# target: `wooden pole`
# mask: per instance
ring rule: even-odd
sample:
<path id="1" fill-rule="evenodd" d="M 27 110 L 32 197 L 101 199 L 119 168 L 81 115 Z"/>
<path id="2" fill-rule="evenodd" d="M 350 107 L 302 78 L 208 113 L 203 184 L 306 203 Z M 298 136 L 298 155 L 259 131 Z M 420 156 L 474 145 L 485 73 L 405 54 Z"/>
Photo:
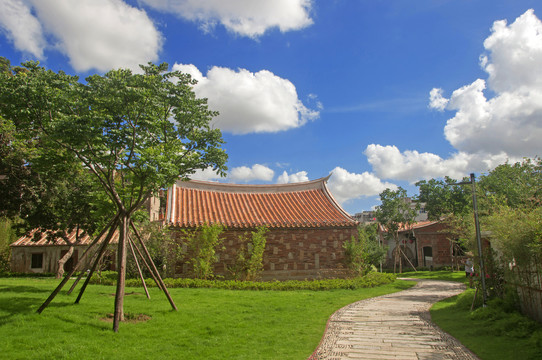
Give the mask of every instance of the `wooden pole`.
<path id="1" fill-rule="evenodd" d="M 130 221 L 130 224 L 141 246 L 151 265 L 153 270 L 154 270 L 155 274 L 158 279 L 165 294 L 173 309 L 177 311 L 178 310 L 165 285 L 155 265 L 150 256 L 146 247 L 141 238 L 137 229 L 133 223 L 133 221 Z"/>
<path id="2" fill-rule="evenodd" d="M 414 266 L 411 261 L 410 261 L 406 255 L 402 250 L 403 249 L 399 249 L 401 253 L 405 258 L 407 261 L 411 266 L 413 268 L 415 272 L 417 272 L 416 268 Z"/>
<path id="3" fill-rule="evenodd" d="M 114 221 L 116 222 L 111 227 L 105 239 L 104 240 L 96 258 L 84 283 L 75 302 L 75 303 L 79 303 L 80 300 L 95 270 L 109 243 L 118 225 L 118 221 Z"/>
<path id="4" fill-rule="evenodd" d="M 37 311 L 40 314 L 50 303 L 53 300 L 70 278 L 78 269 L 81 266 L 82 262 L 78 262 L 66 275 L 55 289 Z M 91 243 L 88 247 L 83 254 L 81 258 L 84 258 L 91 249 L 96 245 L 103 234 L 109 229 L 110 229 L 118 217 L 118 213 L 109 223 Z"/>
<path id="5" fill-rule="evenodd" d="M 150 295 L 147 288 L 142 272 L 133 247 L 133 243 L 129 237 L 128 239 L 128 243 L 130 247 L 131 253 L 135 262 L 138 272 L 139 275 L 146 294 L 147 298 L 150 299 Z"/>
<path id="6" fill-rule="evenodd" d="M 149 272 L 150 273 L 158 288 L 163 291 L 162 287 L 160 283 L 156 277 L 153 270 L 151 268 L 146 261 L 144 256 L 141 252 L 137 246 L 129 236 L 129 241 L 133 246 Z"/>

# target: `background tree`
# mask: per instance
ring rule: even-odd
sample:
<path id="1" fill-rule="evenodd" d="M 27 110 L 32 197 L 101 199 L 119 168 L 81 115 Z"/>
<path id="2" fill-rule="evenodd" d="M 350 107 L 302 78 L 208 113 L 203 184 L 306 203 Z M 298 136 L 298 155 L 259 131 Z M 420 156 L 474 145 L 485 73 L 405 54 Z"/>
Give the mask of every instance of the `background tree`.
<path id="1" fill-rule="evenodd" d="M 118 221 L 114 225 L 119 227 L 118 264 L 118 276 L 113 329 L 117 332 L 119 323 L 124 318 L 123 305 L 126 264 L 127 236 L 131 222 L 131 215 L 154 193 L 171 185 L 180 177 L 185 179 L 196 170 L 211 167 L 223 175 L 227 156 L 221 147 L 222 141 L 220 130 L 210 128 L 210 122 L 217 113 L 209 110 L 205 99 L 197 99 L 191 87 L 195 82 L 187 75 L 177 71 L 168 72 L 168 64 L 141 66 L 143 74 L 135 74 L 128 70 L 113 70 L 103 76 L 93 75 L 87 78 L 85 84 L 80 83 L 77 77 L 44 69 L 37 63 L 29 62 L 22 65 L 28 72 L 23 76 L 3 76 L 0 80 L 0 114 L 30 131 L 39 131 L 48 146 L 56 145 L 78 159 L 84 168 L 88 170 L 115 207 Z"/>
<path id="2" fill-rule="evenodd" d="M 358 228 L 358 234 L 357 238 L 352 236 L 351 240 L 345 242 L 343 245 L 345 251 L 346 263 L 349 269 L 358 275 L 364 275 L 371 271 L 376 270 L 376 266 L 380 264 L 384 259 L 387 252 L 387 247 L 380 244 L 378 232 L 378 224 L 374 223 L 375 224 L 361 225 Z"/>
<path id="3" fill-rule="evenodd" d="M 408 200 L 406 189 L 400 187 L 396 190 L 387 189 L 380 193 L 381 204 L 376 211 L 376 219 L 385 229 L 388 238 L 393 239 L 395 243 L 395 247 L 393 251 L 394 259 L 394 273 L 396 270 L 396 264 L 399 263 L 399 271 L 402 272 L 402 251 L 398 232 L 402 229 L 411 229 L 417 215 L 417 208 L 412 209 Z"/>
<path id="4" fill-rule="evenodd" d="M 419 181 L 415 184 L 419 189 L 419 194 L 415 199 L 419 202 L 426 203 L 425 208 L 428 214 L 428 220 L 438 220 L 451 214 L 461 215 L 472 211 L 472 195 L 470 189 L 459 185 L 449 185 L 459 181 L 445 176 L 444 180 L 432 179 Z"/>
<path id="5" fill-rule="evenodd" d="M 36 237 L 39 238 L 44 231 L 49 239 L 62 238 L 70 246 L 67 252 L 58 262 L 57 278 L 60 278 L 64 272 L 64 265 L 73 254 L 74 246 L 85 233 L 91 234 L 112 215 L 109 201 L 98 193 L 96 185 L 90 174 L 76 157 L 64 148 L 58 146 L 45 136 L 39 127 L 29 126 L 23 122 L 19 122 L 17 116 L 13 119 L 0 116 L 0 172 L 2 176 L 0 190 L 0 216 L 11 220 L 8 222 L 17 226 L 12 232 L 17 234 L 37 228 Z M 9 66 L 9 60 L 1 75 L 12 81 L 16 77 L 27 79 L 28 72 Z M 67 235 L 76 229 L 76 240 L 72 243 Z"/>

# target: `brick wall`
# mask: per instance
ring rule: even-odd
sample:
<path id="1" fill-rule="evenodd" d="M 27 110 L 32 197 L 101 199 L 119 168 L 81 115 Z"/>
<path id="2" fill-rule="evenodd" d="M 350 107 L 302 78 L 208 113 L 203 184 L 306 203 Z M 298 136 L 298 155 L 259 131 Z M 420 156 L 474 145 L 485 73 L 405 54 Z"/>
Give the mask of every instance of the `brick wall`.
<path id="1" fill-rule="evenodd" d="M 263 258 L 264 271 L 262 275 L 263 280 L 309 279 L 339 277 L 344 277 L 346 273 L 344 261 L 344 254 L 343 243 L 358 233 L 356 227 L 349 228 L 313 228 L 291 229 L 271 229 L 266 236 L 266 246 Z M 224 249 L 217 250 L 219 261 L 215 266 L 215 274 L 228 278 L 231 274 L 227 269 L 233 265 L 242 242 L 239 237 L 247 233 L 250 240 L 250 229 L 245 230 L 227 230 L 220 235 L 223 240 Z M 186 262 L 179 262 L 176 271 L 176 276 L 185 277 L 190 276 L 191 265 Z M 176 231 L 174 235 L 177 240 L 182 239 L 181 231 Z"/>
<path id="2" fill-rule="evenodd" d="M 423 267 L 423 247 L 432 247 L 432 266 L 450 266 L 452 263 L 452 252 L 451 243 L 448 238 L 449 234 L 445 232 L 446 227 L 441 223 L 437 223 L 414 231 L 418 244 L 418 255 L 419 265 Z"/>

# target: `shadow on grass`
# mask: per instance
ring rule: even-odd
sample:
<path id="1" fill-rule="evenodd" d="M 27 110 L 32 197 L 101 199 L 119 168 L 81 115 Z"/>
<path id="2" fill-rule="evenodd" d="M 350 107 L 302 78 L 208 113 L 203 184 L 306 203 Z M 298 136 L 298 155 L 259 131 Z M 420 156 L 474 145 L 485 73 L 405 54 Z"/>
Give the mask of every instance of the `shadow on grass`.
<path id="1" fill-rule="evenodd" d="M 5 293 L 11 292 L 14 293 L 50 293 L 53 291 L 49 289 L 42 289 L 30 286 L 9 286 L 1 285 L 0 288 L 0 292 Z"/>

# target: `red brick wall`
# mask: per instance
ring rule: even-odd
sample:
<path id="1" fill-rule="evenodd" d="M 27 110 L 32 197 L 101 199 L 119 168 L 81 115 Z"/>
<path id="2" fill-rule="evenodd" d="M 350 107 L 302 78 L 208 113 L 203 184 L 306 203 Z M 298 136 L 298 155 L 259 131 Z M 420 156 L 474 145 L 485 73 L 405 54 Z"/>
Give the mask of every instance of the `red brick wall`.
<path id="1" fill-rule="evenodd" d="M 266 236 L 266 246 L 263 258 L 264 271 L 262 275 L 262 280 L 310 279 L 346 276 L 343 243 L 358 233 L 356 227 L 349 228 L 314 228 L 292 229 L 271 229 Z M 224 249 L 217 250 L 219 261 L 215 266 L 215 275 L 221 275 L 227 278 L 231 275 L 228 270 L 234 263 L 241 244 L 239 237 L 247 233 L 250 239 L 250 229 L 245 230 L 227 230 L 220 235 L 223 240 Z M 191 266 L 186 262 L 177 265 L 176 275 L 181 277 L 190 276 Z M 178 230 L 175 234 L 176 239 L 180 239 L 182 235 Z"/>
<path id="2" fill-rule="evenodd" d="M 414 230 L 418 245 L 418 254 L 419 266 L 423 266 L 423 248 L 427 246 L 432 247 L 432 255 L 433 259 L 432 264 L 434 266 L 450 266 L 452 263 L 452 251 L 451 244 L 448 238 L 449 234 L 445 232 L 446 228 L 442 223 L 437 223 L 426 227 Z"/>

